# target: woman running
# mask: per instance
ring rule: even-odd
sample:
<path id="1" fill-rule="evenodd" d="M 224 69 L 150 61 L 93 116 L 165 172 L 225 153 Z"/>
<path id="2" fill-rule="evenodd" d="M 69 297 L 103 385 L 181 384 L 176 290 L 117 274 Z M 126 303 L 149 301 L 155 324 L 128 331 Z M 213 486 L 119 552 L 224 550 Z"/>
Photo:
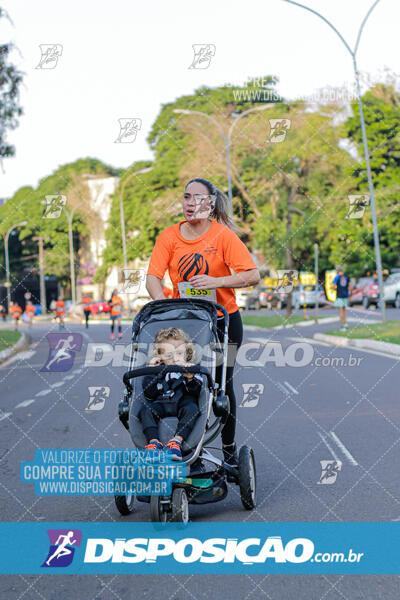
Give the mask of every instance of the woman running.
<path id="1" fill-rule="evenodd" d="M 114 330 L 115 320 L 118 324 L 118 338 L 119 340 L 122 336 L 121 320 L 122 316 L 122 299 L 119 297 L 116 289 L 114 289 L 112 293 L 112 297 L 109 303 L 111 308 L 110 314 L 111 324 L 111 334 L 110 336 L 113 341 L 114 337 Z"/>
<path id="2" fill-rule="evenodd" d="M 234 362 L 243 337 L 243 328 L 240 313 L 236 304 L 234 288 L 241 288 L 257 284 L 260 280 L 259 272 L 247 248 L 234 231 L 233 222 L 228 213 L 228 201 L 225 195 L 206 179 L 198 178 L 190 180 L 185 188 L 183 199 L 183 212 L 185 220 L 164 230 L 157 238 L 148 269 L 146 287 L 152 299 L 165 299 L 161 283 L 167 269 L 173 285 L 173 298 L 185 297 L 185 290 L 189 287 L 199 290 L 207 290 L 207 297 L 224 306 L 229 314 L 228 340 L 233 356 L 227 368 L 226 381 L 226 392 L 230 400 L 230 412 L 221 434 L 225 462 L 231 466 L 237 466 L 238 458 L 235 440 L 236 414 L 236 402 L 233 383 Z M 220 340 L 223 341 L 224 325 L 223 315 L 218 311 L 218 332 Z M 216 376 L 217 382 L 221 383 L 222 373 L 222 366 L 218 366 Z"/>

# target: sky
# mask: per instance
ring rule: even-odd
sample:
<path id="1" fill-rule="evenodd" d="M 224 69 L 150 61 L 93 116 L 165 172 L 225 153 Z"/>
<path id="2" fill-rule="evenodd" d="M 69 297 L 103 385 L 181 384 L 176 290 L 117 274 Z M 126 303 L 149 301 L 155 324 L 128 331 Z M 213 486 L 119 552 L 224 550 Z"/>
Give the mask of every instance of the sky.
<path id="1" fill-rule="evenodd" d="M 351 57 L 340 40 L 323 21 L 310 12 L 281 0 L 204 0 L 200 3 L 186 0 L 69 0 L 65 2 L 50 0 L 1 0 L 1 5 L 8 13 L 13 23 L 0 19 L 0 43 L 12 42 L 19 48 L 11 54 L 12 62 L 25 74 L 20 97 L 24 111 L 19 127 L 8 134 L 8 142 L 16 145 L 16 157 L 3 161 L 3 173 L 0 168 L 0 198 L 9 198 L 23 185 L 37 186 L 40 179 L 52 173 L 61 165 L 89 156 L 116 167 L 126 168 L 136 161 L 154 157 L 145 139 L 163 105 L 204 85 L 215 87 L 225 84 L 241 86 L 250 79 L 270 74 L 279 77 L 278 92 L 291 99 L 313 94 L 317 89 L 351 84 L 354 80 Z M 400 54 L 398 40 L 400 0 L 380 0 L 365 26 L 358 52 L 359 69 L 378 81 L 385 68 L 391 73 L 400 73 Z M 358 29 L 373 0 L 303 0 L 303 4 L 320 12 L 338 28 L 350 46 L 354 46 Z M 194 44 L 212 44 L 216 51 L 207 69 L 191 69 Z M 133 143 L 115 143 L 120 131 L 120 118 L 141 119 L 141 127 Z M 63 49 L 53 69 L 36 68 L 41 60 L 40 45 L 56 44 Z"/>

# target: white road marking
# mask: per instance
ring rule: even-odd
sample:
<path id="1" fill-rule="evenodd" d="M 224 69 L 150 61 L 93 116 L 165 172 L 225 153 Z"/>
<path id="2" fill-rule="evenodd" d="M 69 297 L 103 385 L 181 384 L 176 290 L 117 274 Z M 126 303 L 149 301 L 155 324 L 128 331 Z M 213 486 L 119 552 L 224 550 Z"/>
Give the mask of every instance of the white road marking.
<path id="1" fill-rule="evenodd" d="M 336 461 L 339 461 L 339 459 L 337 455 L 335 453 L 333 449 L 329 444 L 326 439 L 324 435 L 321 434 L 321 432 L 318 432 L 318 434 L 321 438 L 321 439 L 328 449 L 333 457 Z"/>
<path id="2" fill-rule="evenodd" d="M 1 421 L 7 418 L 13 414 L 9 412 L 7 412 L 0 416 L 0 421 Z"/>
<path id="3" fill-rule="evenodd" d="M 50 389 L 44 389 L 46 390 L 42 390 L 36 394 L 35 395 L 36 397 L 40 396 L 44 396 L 50 393 L 51 393 L 52 390 Z"/>
<path id="4" fill-rule="evenodd" d="M 344 445 L 335 433 L 334 431 L 330 431 L 329 433 L 331 437 L 332 438 L 351 464 L 354 466 L 358 466 L 358 464 L 347 448 Z"/>
<path id="5" fill-rule="evenodd" d="M 64 377 L 64 381 L 70 380 L 75 378 L 76 377 L 72 374 Z"/>
<path id="6" fill-rule="evenodd" d="M 17 354 L 9 359 L 8 364 L 10 364 L 18 360 L 26 360 L 30 358 L 37 353 L 36 352 L 35 350 L 26 350 L 28 351 L 23 351 Z"/>
<path id="7" fill-rule="evenodd" d="M 291 384 L 286 381 L 284 381 L 284 382 L 291 392 L 297 395 L 299 394 L 299 393 Z"/>
<path id="8" fill-rule="evenodd" d="M 281 390 L 282 391 L 287 395 L 289 395 L 289 392 L 282 383 L 278 382 L 276 382 L 276 384 Z"/>
<path id="9" fill-rule="evenodd" d="M 62 386 L 64 383 L 64 381 L 60 381 L 55 383 L 50 385 L 50 386 L 52 389 Z"/>
<path id="10" fill-rule="evenodd" d="M 22 402 L 15 406 L 15 408 L 19 408 L 26 407 L 33 403 L 35 400 L 33 399 L 29 399 L 31 400 L 26 400 Z"/>

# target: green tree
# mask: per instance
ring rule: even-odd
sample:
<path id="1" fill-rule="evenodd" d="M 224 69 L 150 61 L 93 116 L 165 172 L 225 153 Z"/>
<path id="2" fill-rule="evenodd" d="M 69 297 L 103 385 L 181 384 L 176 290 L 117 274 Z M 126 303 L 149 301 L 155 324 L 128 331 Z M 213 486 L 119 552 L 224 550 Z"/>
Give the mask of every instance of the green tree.
<path id="1" fill-rule="evenodd" d="M 22 73 L 10 62 L 9 57 L 10 53 L 14 47 L 12 43 L 0 44 L 0 159 L 15 156 L 15 147 L 7 142 L 7 132 L 16 128 L 19 124 L 18 119 L 23 113 L 23 111 L 19 104 L 19 90 L 22 79 Z M 0 20 L 7 18 L 10 20 L 5 10 L 0 7 Z"/>

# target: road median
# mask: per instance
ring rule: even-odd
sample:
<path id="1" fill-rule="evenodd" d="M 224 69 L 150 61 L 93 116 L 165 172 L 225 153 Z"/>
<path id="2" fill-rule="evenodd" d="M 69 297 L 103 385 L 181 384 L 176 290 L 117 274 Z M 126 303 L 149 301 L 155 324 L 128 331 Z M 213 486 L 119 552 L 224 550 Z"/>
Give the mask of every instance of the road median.
<path id="1" fill-rule="evenodd" d="M 20 337 L 15 343 L 4 350 L 0 351 L 0 364 L 4 362 L 14 355 L 26 349 L 29 345 L 31 340 L 29 336 L 24 333 L 20 332 Z M 0 335 L 5 333 L 4 332 L 9 330 L 1 330 Z"/>
<path id="2" fill-rule="evenodd" d="M 313 339 L 333 345 L 341 347 L 357 348 L 362 349 L 370 350 L 384 354 L 389 354 L 400 359 L 400 345 L 392 343 L 368 339 L 356 338 L 350 338 L 320 333 L 314 333 Z"/>

